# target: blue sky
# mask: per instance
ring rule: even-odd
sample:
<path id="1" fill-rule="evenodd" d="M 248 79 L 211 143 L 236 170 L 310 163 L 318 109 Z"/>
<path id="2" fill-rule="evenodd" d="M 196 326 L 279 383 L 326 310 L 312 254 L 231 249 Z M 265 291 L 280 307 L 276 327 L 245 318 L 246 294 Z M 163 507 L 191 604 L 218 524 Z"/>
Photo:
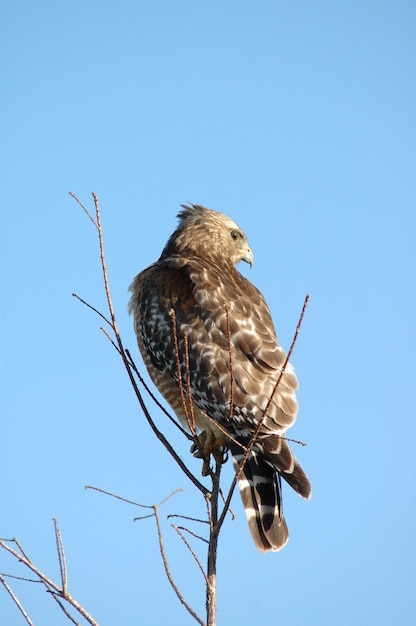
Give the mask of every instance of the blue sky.
<path id="1" fill-rule="evenodd" d="M 416 7 L 412 1 L 359 1 L 99 2 L 66 2 L 5 2 L 2 11 L 2 290 L 2 332 L 1 537 L 18 537 L 34 560 L 50 577 L 58 577 L 51 517 L 58 517 L 67 555 L 70 591 L 103 624 L 194 624 L 176 600 L 163 574 L 152 520 L 132 523 L 139 510 L 83 488 L 90 483 L 145 504 L 156 503 L 178 486 L 186 489 L 163 507 L 163 513 L 203 515 L 203 503 L 148 428 L 115 352 L 99 329 L 100 320 L 70 296 L 74 291 L 104 312 L 105 304 L 95 230 L 68 194 L 72 190 L 92 209 L 91 190 L 99 193 L 113 300 L 124 343 L 139 359 L 127 306 L 127 289 L 135 274 L 156 259 L 175 225 L 180 202 L 198 202 L 231 215 L 245 231 L 255 255 L 254 269 L 239 268 L 265 293 L 282 345 L 289 346 L 306 292 L 312 296 L 293 359 L 300 381 L 300 412 L 291 436 L 309 443 L 295 452 L 313 481 L 313 499 L 307 503 L 285 488 L 285 511 L 291 535 L 289 543 L 280 553 L 262 555 L 253 547 L 238 497 L 232 502 L 238 518 L 224 527 L 219 550 L 218 624 L 276 623 L 289 625 L 414 624 L 415 547 L 413 482 L 415 474 L 415 311 Z M 183 546 L 164 519 L 170 564 L 187 599 L 203 614 L 203 583 Z M 45 593 L 22 582 L 13 585 L 36 624 L 68 624 Z M 152 415 L 196 473 L 200 471 L 185 442 L 153 407 Z M 3 591 L 0 600 L 1 622 L 17 626 L 24 622 Z M 0 571 L 23 572 L 1 554 Z"/>

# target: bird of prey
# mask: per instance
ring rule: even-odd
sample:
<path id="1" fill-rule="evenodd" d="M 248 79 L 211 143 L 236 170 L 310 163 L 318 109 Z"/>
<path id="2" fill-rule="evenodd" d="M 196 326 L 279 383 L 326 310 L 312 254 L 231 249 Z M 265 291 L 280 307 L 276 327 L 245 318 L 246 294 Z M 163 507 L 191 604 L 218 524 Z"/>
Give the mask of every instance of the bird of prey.
<path id="1" fill-rule="evenodd" d="M 268 306 L 261 292 L 238 271 L 235 265 L 241 260 L 253 264 L 253 255 L 243 230 L 226 215 L 199 205 L 182 205 L 178 227 L 168 240 L 158 260 L 140 273 L 131 285 L 130 311 L 134 314 L 134 323 L 140 351 L 150 376 L 183 425 L 198 433 L 206 468 L 211 453 L 219 461 L 227 449 L 231 452 L 236 470 L 260 421 L 261 426 L 238 482 L 250 530 L 256 546 L 260 551 L 279 550 L 288 541 L 288 532 L 282 506 L 282 477 L 301 497 L 310 498 L 312 485 L 289 447 L 285 434 L 296 418 L 298 406 L 295 394 L 298 383 L 293 367 L 288 362 L 282 377 L 281 371 L 286 359 L 285 351 L 279 344 Z M 270 398 L 280 375 L 280 382 L 269 404 Z M 191 408 L 192 424 L 186 404 Z"/>

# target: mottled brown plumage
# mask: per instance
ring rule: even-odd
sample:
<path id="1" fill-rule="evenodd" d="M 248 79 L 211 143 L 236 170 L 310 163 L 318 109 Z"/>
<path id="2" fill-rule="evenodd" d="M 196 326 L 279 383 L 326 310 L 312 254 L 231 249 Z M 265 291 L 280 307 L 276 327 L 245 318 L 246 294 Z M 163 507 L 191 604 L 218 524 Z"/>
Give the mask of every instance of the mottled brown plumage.
<path id="1" fill-rule="evenodd" d="M 179 213 L 179 225 L 168 241 L 158 261 L 139 274 L 131 286 L 130 310 L 134 313 L 136 333 L 141 354 L 152 379 L 184 425 L 188 426 L 179 391 L 179 380 L 171 311 L 174 311 L 183 389 L 187 390 L 188 380 L 185 363 L 184 332 L 188 337 L 188 345 L 191 394 L 197 430 L 206 434 L 214 449 L 227 444 L 237 469 L 243 452 L 263 414 L 285 361 L 286 356 L 277 339 L 268 307 L 260 291 L 238 272 L 235 265 L 240 259 L 252 264 L 253 256 L 244 233 L 229 217 L 198 205 L 189 205 Z M 310 498 L 310 483 L 284 437 L 286 431 L 295 421 L 298 407 L 295 394 L 298 384 L 293 368 L 290 363 L 286 368 L 260 429 L 259 435 L 246 464 L 239 485 L 251 532 L 257 547 L 263 551 L 280 549 L 288 540 L 288 531 L 282 509 L 281 476 L 302 496 Z M 231 379 L 234 384 L 231 408 Z M 230 347 L 232 358 L 232 377 L 230 369 Z M 231 334 L 229 342 L 227 328 L 229 323 Z"/>

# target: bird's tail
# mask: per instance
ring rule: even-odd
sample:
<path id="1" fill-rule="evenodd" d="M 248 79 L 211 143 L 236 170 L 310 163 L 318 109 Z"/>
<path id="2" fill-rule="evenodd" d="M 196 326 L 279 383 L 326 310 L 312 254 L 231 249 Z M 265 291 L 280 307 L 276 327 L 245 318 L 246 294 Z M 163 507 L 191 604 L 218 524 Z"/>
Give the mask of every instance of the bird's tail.
<path id="1" fill-rule="evenodd" d="M 281 477 L 285 479 L 301 497 L 309 498 L 311 493 L 311 484 L 299 463 L 294 457 L 286 441 L 280 438 L 279 448 L 276 447 L 277 442 L 267 442 L 263 441 L 261 446 L 254 446 L 244 466 L 242 474 L 239 480 L 239 487 L 251 534 L 256 546 L 260 551 L 279 550 L 287 543 L 289 535 L 283 512 Z M 230 445 L 233 458 L 234 466 L 237 472 L 243 456 L 243 449 Z"/>
<path id="2" fill-rule="evenodd" d="M 244 466 L 242 474 L 238 482 L 241 495 L 248 522 L 249 528 L 256 546 L 262 552 L 281 549 L 286 543 L 288 539 L 288 531 L 282 509 L 281 482 L 279 474 L 253 450 Z M 243 457 L 241 450 L 233 452 L 234 467 L 236 472 Z"/>

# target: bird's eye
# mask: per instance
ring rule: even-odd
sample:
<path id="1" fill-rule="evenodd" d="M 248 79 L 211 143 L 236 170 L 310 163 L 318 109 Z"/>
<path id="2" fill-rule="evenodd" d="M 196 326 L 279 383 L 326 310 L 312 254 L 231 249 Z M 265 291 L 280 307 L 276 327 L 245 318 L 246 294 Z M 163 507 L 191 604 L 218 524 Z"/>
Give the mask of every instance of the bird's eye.
<path id="1" fill-rule="evenodd" d="M 237 241 L 240 237 L 240 233 L 238 231 L 234 230 L 233 229 L 230 233 L 231 237 L 234 240 L 232 241 Z"/>

